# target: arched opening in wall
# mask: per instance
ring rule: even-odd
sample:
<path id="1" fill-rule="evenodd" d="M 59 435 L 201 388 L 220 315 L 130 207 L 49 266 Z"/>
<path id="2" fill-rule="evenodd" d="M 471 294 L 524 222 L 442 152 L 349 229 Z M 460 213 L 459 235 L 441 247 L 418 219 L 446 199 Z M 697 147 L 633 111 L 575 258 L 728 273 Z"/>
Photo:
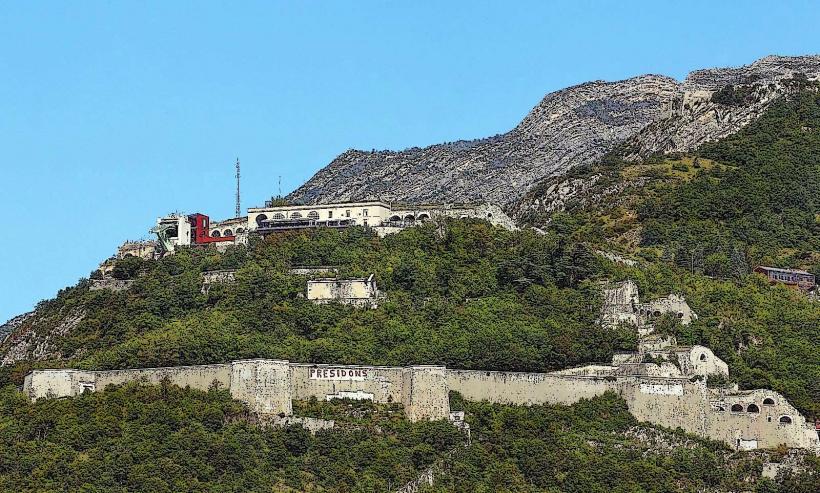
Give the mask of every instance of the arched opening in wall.
<path id="1" fill-rule="evenodd" d="M 291 219 L 300 219 L 303 217 L 301 213 L 297 211 L 298 212 L 294 212 L 290 215 Z"/>
<path id="2" fill-rule="evenodd" d="M 285 218 L 284 214 L 280 213 L 274 213 L 271 218 L 273 220 L 284 220 Z"/>
<path id="3" fill-rule="evenodd" d="M 240 234 L 244 233 L 244 229 L 242 228 L 237 228 L 236 233 L 236 234 Z"/>
<path id="4" fill-rule="evenodd" d="M 394 215 L 389 218 L 389 221 L 393 222 L 397 222 L 401 221 L 401 217 L 397 215 Z"/>
<path id="5" fill-rule="evenodd" d="M 731 412 L 742 412 L 743 410 L 743 406 L 740 404 L 733 404 L 730 409 L 731 409 Z"/>
<path id="6" fill-rule="evenodd" d="M 428 214 L 425 214 L 423 213 L 418 216 L 418 220 L 424 222 L 429 220 L 430 218 Z"/>
<path id="7" fill-rule="evenodd" d="M 223 232 L 223 236 L 233 236 L 233 231 L 231 229 L 227 229 Z"/>
<path id="8" fill-rule="evenodd" d="M 656 310 L 655 312 L 654 310 L 653 316 L 658 317 L 659 317 L 663 314 L 662 313 L 660 310 Z"/>
<path id="9" fill-rule="evenodd" d="M 707 357 L 705 353 L 701 353 L 703 354 L 700 354 L 699 359 L 701 361 L 706 361 L 707 359 Z"/>
<path id="10" fill-rule="evenodd" d="M 211 237 L 216 238 L 222 237 L 219 231 L 217 230 L 211 232 Z"/>
<path id="11" fill-rule="evenodd" d="M 763 403 L 765 405 L 774 405 L 775 403 L 775 402 L 772 398 L 768 397 L 766 398 L 764 398 Z"/>
<path id="12" fill-rule="evenodd" d="M 263 214 L 258 214 L 260 215 L 256 216 L 255 221 L 258 226 L 261 226 L 262 222 L 268 219 L 267 215 Z"/>
<path id="13" fill-rule="evenodd" d="M 747 412 L 750 413 L 759 413 L 760 411 L 759 407 L 755 404 L 750 404 L 747 408 Z"/>
<path id="14" fill-rule="evenodd" d="M 492 213 L 487 213 L 487 219 L 492 219 L 493 217 Z"/>
<path id="15" fill-rule="evenodd" d="M 678 318 L 681 319 L 683 318 L 684 314 L 683 312 L 678 312 L 677 315 Z"/>
<path id="16" fill-rule="evenodd" d="M 784 415 L 779 418 L 779 423 L 786 424 L 790 424 L 792 423 L 792 419 L 790 416 Z"/>
<path id="17" fill-rule="evenodd" d="M 406 221 L 411 223 L 415 221 L 415 217 L 413 215 L 409 214 L 404 217 L 405 222 Z"/>
<path id="18" fill-rule="evenodd" d="M 307 216 L 309 220 L 310 219 L 313 220 L 318 220 L 319 218 L 319 213 L 316 211 L 310 211 Z"/>

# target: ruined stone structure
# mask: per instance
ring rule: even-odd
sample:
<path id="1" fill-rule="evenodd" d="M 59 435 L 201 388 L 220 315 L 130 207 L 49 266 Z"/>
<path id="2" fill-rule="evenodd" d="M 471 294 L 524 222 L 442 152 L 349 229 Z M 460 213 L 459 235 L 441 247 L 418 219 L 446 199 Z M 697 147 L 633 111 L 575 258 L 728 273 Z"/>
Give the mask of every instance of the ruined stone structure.
<path id="1" fill-rule="evenodd" d="M 104 279 L 98 279 L 92 280 L 88 290 L 92 291 L 97 290 L 108 290 L 116 292 L 127 290 L 130 288 L 134 281 L 132 280 L 123 280 L 111 278 Z"/>
<path id="2" fill-rule="evenodd" d="M 226 269 L 218 270 L 203 272 L 202 275 L 202 284 L 201 291 L 203 294 L 207 294 L 213 284 L 226 284 L 235 282 L 235 276 L 236 270 Z"/>
<path id="3" fill-rule="evenodd" d="M 690 308 L 683 296 L 674 294 L 645 303 L 640 302 L 638 288 L 634 281 L 628 280 L 612 285 L 605 286 L 603 290 L 604 300 L 601 311 L 601 323 L 607 327 L 614 327 L 622 323 L 628 324 L 636 327 L 641 335 L 649 334 L 653 331 L 652 320 L 666 313 L 673 313 L 685 326 L 698 318 L 697 314 Z"/>
<path id="4" fill-rule="evenodd" d="M 411 421 L 450 419 L 449 392 L 456 391 L 469 400 L 518 405 L 569 404 L 613 390 L 624 398 L 632 414 L 639 420 L 671 428 L 679 427 L 691 433 L 721 441 L 737 449 L 769 448 L 784 444 L 790 447 L 818 449 L 820 445 L 816 431 L 781 394 L 767 390 L 742 391 L 708 388 L 703 379 L 690 376 L 724 371 L 715 358 L 704 367 L 700 358 L 708 349 L 695 346 L 687 353 L 695 359 L 675 376 L 655 376 L 638 365 L 601 365 L 548 373 L 529 373 L 448 369 L 442 366 L 391 367 L 322 365 L 260 359 L 235 361 L 228 364 L 129 370 L 89 371 L 66 369 L 34 371 L 25 378 L 24 390 L 31 399 L 77 396 L 83 392 L 103 390 L 106 385 L 137 381 L 158 383 L 166 379 L 174 384 L 205 390 L 215 385 L 229 389 L 232 396 L 246 403 L 251 411 L 260 415 L 278 415 L 281 419 L 292 415 L 292 400 L 353 398 L 382 403 L 401 403 Z"/>
<path id="5" fill-rule="evenodd" d="M 324 304 L 333 302 L 362 307 L 377 308 L 380 295 L 373 274 L 366 278 L 351 279 L 321 278 L 307 281 L 307 299 L 317 304 Z"/>

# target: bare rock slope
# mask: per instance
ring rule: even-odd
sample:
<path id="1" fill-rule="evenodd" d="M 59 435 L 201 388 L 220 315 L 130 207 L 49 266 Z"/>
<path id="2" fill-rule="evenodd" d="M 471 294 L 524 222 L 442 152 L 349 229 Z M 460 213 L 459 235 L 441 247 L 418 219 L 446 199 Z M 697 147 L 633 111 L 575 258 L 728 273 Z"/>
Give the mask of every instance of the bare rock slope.
<path id="1" fill-rule="evenodd" d="M 549 94 L 511 131 L 490 138 L 395 151 L 369 152 L 350 150 L 339 156 L 288 197 L 293 202 L 310 203 L 375 199 L 412 202 L 491 202 L 510 207 L 536 184 L 551 177 L 560 177 L 573 167 L 598 160 L 606 153 L 623 144 L 629 158 L 636 159 L 656 152 L 679 152 L 693 150 L 703 143 L 730 135 L 757 118 L 773 100 L 789 88 L 787 81 L 799 73 L 813 79 L 820 77 L 820 56 L 784 57 L 769 56 L 744 67 L 692 71 L 683 83 L 665 76 L 647 75 L 616 82 L 590 82 Z M 726 90 L 728 86 L 743 86 L 743 91 L 714 102 L 713 93 Z"/>

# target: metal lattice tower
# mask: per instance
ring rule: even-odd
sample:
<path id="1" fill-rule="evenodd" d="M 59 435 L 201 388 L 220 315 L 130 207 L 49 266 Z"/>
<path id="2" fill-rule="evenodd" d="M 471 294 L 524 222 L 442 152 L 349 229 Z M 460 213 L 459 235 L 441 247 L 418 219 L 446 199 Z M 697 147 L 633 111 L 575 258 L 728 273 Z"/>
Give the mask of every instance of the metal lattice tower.
<path id="1" fill-rule="evenodd" d="M 235 217 L 241 217 L 240 192 L 240 162 L 238 157 L 236 163 L 236 192 Z"/>

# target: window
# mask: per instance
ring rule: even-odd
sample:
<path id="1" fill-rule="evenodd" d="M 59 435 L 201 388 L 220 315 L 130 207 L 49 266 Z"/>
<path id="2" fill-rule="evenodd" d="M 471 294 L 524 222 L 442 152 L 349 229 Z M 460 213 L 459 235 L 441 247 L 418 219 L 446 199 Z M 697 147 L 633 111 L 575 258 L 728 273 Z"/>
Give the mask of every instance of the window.
<path id="1" fill-rule="evenodd" d="M 368 209 L 363 209 L 363 215 L 364 217 L 368 217 Z"/>
<path id="2" fill-rule="evenodd" d="M 750 404 L 747 408 L 747 412 L 752 413 L 758 413 L 760 412 L 759 407 L 755 404 Z"/>
<path id="3" fill-rule="evenodd" d="M 310 211 L 307 216 L 310 219 L 315 220 L 319 219 L 319 213 L 316 211 Z"/>
<path id="4" fill-rule="evenodd" d="M 779 423 L 786 424 L 791 424 L 792 422 L 792 420 L 790 416 L 788 416 L 784 415 L 779 418 Z"/>
<path id="5" fill-rule="evenodd" d="M 346 210 L 345 213 L 345 217 L 351 217 L 351 212 L 350 210 Z"/>
<path id="6" fill-rule="evenodd" d="M 699 360 L 702 361 L 706 361 L 707 357 L 705 353 L 703 353 L 699 356 Z"/>
<path id="7" fill-rule="evenodd" d="M 219 238 L 221 236 L 219 231 L 216 231 L 216 230 L 211 233 L 211 236 L 215 238 Z"/>
<path id="8" fill-rule="evenodd" d="M 231 229 L 226 229 L 223 235 L 226 236 L 233 236 L 233 233 Z"/>
<path id="9" fill-rule="evenodd" d="M 262 222 L 268 219 L 268 217 L 264 214 L 259 214 L 256 218 L 255 220 L 257 224 L 257 225 L 261 225 Z"/>
<path id="10" fill-rule="evenodd" d="M 770 398 L 772 397 L 766 397 L 768 398 L 764 398 L 763 403 L 765 405 L 774 405 L 775 403 L 774 399 Z"/>
<path id="11" fill-rule="evenodd" d="M 743 406 L 740 404 L 733 404 L 731 407 L 731 411 L 734 412 L 742 412 L 743 410 Z"/>
<path id="12" fill-rule="evenodd" d="M 285 216 L 281 213 L 276 213 L 272 215 L 272 219 L 275 220 L 281 220 L 285 219 Z"/>
<path id="13" fill-rule="evenodd" d="M 300 219 L 302 218 L 302 214 L 301 213 L 297 211 L 292 213 L 291 216 L 292 219 Z"/>
<path id="14" fill-rule="evenodd" d="M 332 219 L 333 217 L 333 211 L 328 211 L 328 219 Z"/>

